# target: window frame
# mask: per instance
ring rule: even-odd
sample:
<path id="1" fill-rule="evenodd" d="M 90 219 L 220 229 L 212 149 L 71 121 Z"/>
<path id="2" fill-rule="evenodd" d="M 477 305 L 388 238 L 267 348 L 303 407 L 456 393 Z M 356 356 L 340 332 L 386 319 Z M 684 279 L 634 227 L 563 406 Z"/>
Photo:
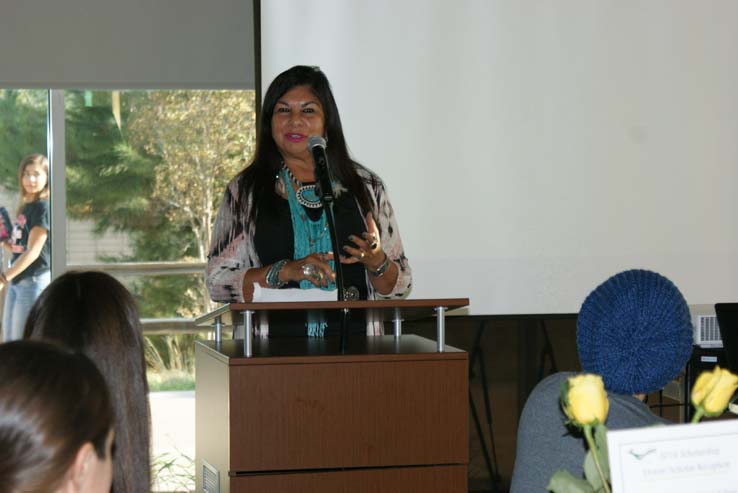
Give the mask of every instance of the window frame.
<path id="1" fill-rule="evenodd" d="M 67 262 L 66 155 L 65 89 L 49 89 L 48 94 L 47 137 L 47 149 L 49 160 L 50 212 L 51 244 L 51 274 L 54 279 L 70 269 L 87 270 L 100 270 L 113 275 L 145 275 L 150 276 L 205 273 L 206 263 L 181 261 L 163 262 L 143 262 L 76 264 Z M 170 333 L 210 331 L 212 328 L 195 326 L 194 319 L 184 318 L 153 318 L 141 320 L 144 333 Z M 162 324 L 169 326 L 169 330 L 164 330 Z"/>

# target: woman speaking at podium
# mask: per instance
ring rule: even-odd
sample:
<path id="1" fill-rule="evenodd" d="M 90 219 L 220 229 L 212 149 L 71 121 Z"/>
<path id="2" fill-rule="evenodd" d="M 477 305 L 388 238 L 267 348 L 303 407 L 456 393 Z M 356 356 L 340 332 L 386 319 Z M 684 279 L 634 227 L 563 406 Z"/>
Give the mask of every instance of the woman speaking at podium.
<path id="1" fill-rule="evenodd" d="M 394 213 L 381 179 L 349 156 L 337 107 L 326 76 L 317 67 L 295 66 L 277 76 L 266 91 L 253 162 L 229 182 L 217 215 L 208 258 L 207 284 L 211 299 L 222 302 L 252 301 L 254 282 L 266 288 L 335 289 L 335 260 L 342 263 L 345 290 L 356 298 L 403 297 L 410 291 L 412 277 L 410 267 L 405 256 Z M 314 136 L 325 138 L 327 158 L 332 171 L 334 194 L 333 210 L 340 252 L 332 252 L 332 244 L 325 212 L 316 190 L 313 156 L 308 146 L 308 139 Z M 321 336 L 325 334 L 325 323 L 307 320 L 302 335 Z M 381 334 L 382 325 L 367 323 L 367 334 Z"/>

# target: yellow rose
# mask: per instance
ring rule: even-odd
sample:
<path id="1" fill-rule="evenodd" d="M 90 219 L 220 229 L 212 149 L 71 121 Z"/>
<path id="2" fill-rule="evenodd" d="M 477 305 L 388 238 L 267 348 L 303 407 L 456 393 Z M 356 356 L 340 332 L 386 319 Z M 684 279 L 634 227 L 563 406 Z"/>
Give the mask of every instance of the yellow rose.
<path id="1" fill-rule="evenodd" d="M 691 401 L 696 408 L 702 408 L 706 416 L 718 416 L 722 414 L 728 405 L 731 398 L 738 387 L 738 376 L 716 365 L 712 372 L 702 372 L 697 379 L 692 390 L 691 397 Z"/>
<path id="2" fill-rule="evenodd" d="M 592 374 L 580 374 L 568 379 L 565 393 L 562 397 L 562 405 L 566 416 L 576 424 L 581 426 L 592 425 L 605 422 L 609 408 L 609 403 L 601 376 Z"/>
<path id="3" fill-rule="evenodd" d="M 701 406 L 707 396 L 711 391 L 715 385 L 716 381 L 716 375 L 715 370 L 720 369 L 717 365 L 712 371 L 703 371 L 696 380 L 691 392 L 691 401 L 694 406 L 697 407 Z"/>

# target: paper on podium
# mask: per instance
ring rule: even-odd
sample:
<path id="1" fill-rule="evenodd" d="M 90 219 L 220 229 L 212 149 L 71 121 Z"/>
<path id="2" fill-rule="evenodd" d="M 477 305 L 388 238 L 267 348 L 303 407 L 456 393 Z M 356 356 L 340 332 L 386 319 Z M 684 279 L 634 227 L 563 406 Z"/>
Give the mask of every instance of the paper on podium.
<path id="1" fill-rule="evenodd" d="M 284 289 L 271 289 L 262 287 L 258 283 L 254 283 L 254 287 L 253 302 L 302 302 L 325 301 L 337 301 L 337 290 L 305 289 L 294 288 Z"/>

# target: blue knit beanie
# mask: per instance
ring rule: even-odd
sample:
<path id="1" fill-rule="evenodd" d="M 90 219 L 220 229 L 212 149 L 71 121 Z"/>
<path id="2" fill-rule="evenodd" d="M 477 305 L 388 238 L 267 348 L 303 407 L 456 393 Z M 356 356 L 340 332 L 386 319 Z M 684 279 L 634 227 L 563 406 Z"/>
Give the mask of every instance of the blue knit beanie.
<path id="1" fill-rule="evenodd" d="M 665 277 L 647 270 L 628 270 L 611 277 L 591 292 L 582 305 L 577 321 L 577 346 L 583 371 L 602 375 L 607 390 L 621 394 L 650 393 L 661 389 L 679 374 L 691 355 L 693 340 L 693 334 L 689 310 L 686 301 L 676 286 Z"/>

